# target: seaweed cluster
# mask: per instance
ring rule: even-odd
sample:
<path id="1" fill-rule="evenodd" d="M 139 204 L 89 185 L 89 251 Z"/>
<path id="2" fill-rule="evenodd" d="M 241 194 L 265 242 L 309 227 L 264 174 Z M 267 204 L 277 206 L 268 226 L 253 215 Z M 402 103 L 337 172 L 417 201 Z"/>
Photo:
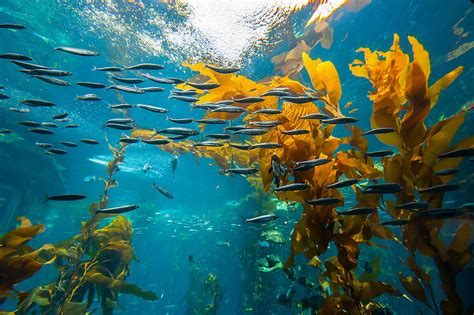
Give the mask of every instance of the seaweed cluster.
<path id="1" fill-rule="evenodd" d="M 46 244 L 35 250 L 25 244 L 45 229 L 41 224 L 32 225 L 26 218 L 20 218 L 21 224 L 15 229 L 2 236 L 0 250 L 1 304 L 8 298 L 18 298 L 17 314 L 25 314 L 37 309 L 43 314 L 85 314 L 91 310 L 97 297 L 103 314 L 112 314 L 115 308 L 119 307 L 118 298 L 120 293 L 131 294 L 146 300 L 157 300 L 158 296 L 153 292 L 141 290 L 138 286 L 125 282 L 130 270 L 130 266 L 135 257 L 131 241 L 133 230 L 130 222 L 126 217 L 107 214 L 99 214 L 95 212 L 106 207 L 109 200 L 109 190 L 117 185 L 114 175 L 125 158 L 125 145 L 118 149 L 108 145 L 115 157 L 107 164 L 107 177 L 104 181 L 104 192 L 99 202 L 91 204 L 90 209 L 92 217 L 84 223 L 78 235 L 56 244 Z M 36 287 L 27 292 L 19 292 L 13 286 L 31 277 L 45 265 L 53 263 L 59 274 L 54 282 Z M 107 226 L 99 227 L 101 220 L 111 216 L 115 217 Z"/>
<path id="2" fill-rule="evenodd" d="M 401 243 L 406 249 L 408 258 L 402 261 L 414 274 L 410 276 L 399 274 L 401 284 L 411 296 L 419 300 L 435 313 L 458 314 L 464 310 L 462 301 L 456 291 L 456 276 L 471 259 L 469 222 L 462 224 L 449 243 L 441 237 L 443 223 L 451 216 L 441 211 L 435 215 L 423 215 L 395 207 L 402 204 L 415 201 L 417 195 L 433 209 L 440 209 L 445 192 L 417 193 L 423 189 L 447 183 L 454 175 L 444 176 L 436 175 L 436 171 L 459 167 L 463 157 L 437 159 L 443 152 L 472 147 L 474 138 L 470 136 L 456 143 L 452 143 L 466 116 L 467 108 L 428 127 L 426 120 L 442 93 L 462 72 L 464 67 L 458 67 L 429 86 L 430 66 L 429 54 L 413 36 L 407 37 L 413 51 L 412 58 L 399 47 L 399 36 L 395 34 L 392 47 L 386 52 L 361 48 L 357 51 L 364 53 L 364 60 L 354 60 L 349 68 L 355 76 L 368 79 L 374 88 L 368 95 L 372 105 L 371 122 L 372 128 L 391 128 L 394 132 L 376 135 L 381 142 L 397 150 L 394 154 L 382 157 L 378 163 L 364 153 L 368 151 L 368 142 L 359 127 L 346 125 L 352 135 L 348 137 L 333 136 L 335 126 L 318 120 L 300 119 L 304 115 L 320 113 L 333 118 L 344 117 L 339 103 L 342 93 L 338 72 L 332 61 L 312 60 L 307 53 L 302 53 L 303 64 L 311 80 L 312 88 L 288 77 L 274 77 L 257 83 L 242 75 L 217 73 L 203 64 L 183 64 L 198 73 L 193 81 L 218 83 L 219 87 L 201 93 L 197 104 L 212 103 L 226 100 L 260 96 L 273 89 L 286 89 L 294 96 L 304 94 L 318 99 L 318 107 L 312 102 L 298 104 L 282 101 L 272 95 L 257 103 L 233 103 L 245 109 L 247 114 L 208 111 L 204 118 L 216 118 L 232 121 L 240 118 L 247 123 L 279 121 L 279 125 L 269 128 L 267 133 L 247 139 L 245 150 L 228 142 L 219 147 L 195 147 L 191 141 L 173 142 L 159 147 L 176 154 L 189 152 L 200 157 L 213 158 L 223 170 L 229 167 L 229 160 L 243 167 L 259 165 L 260 173 L 246 178 L 254 185 L 267 191 L 272 187 L 273 176 L 269 171 L 273 154 L 290 170 L 295 166 L 295 162 L 328 157 L 329 162 L 305 171 L 282 174 L 281 184 L 307 183 L 308 190 L 274 192 L 279 200 L 302 203 L 303 213 L 292 234 L 290 255 L 285 265 L 287 269 L 294 264 L 296 255 L 303 254 L 309 261 L 322 256 L 332 242 L 338 250 L 337 257 L 328 258 L 318 266 L 331 287 L 331 295 L 326 297 L 320 309 L 323 315 L 343 310 L 355 314 L 368 312 L 381 307 L 374 300 L 381 295 L 406 296 L 392 283 L 358 278 L 354 271 L 358 265 L 362 244 L 376 246 L 375 238 Z M 357 201 L 355 208 L 372 208 L 374 212 L 363 215 L 339 216 L 335 205 L 312 205 L 304 201 L 322 198 L 336 198 L 342 201 L 337 206 L 343 206 L 345 197 L 339 190 L 326 187 L 343 179 L 353 179 L 361 183 L 351 187 Z M 436 266 L 445 296 L 441 303 L 435 300 L 431 279 L 416 262 L 418 255 L 430 257 Z M 401 189 L 389 193 L 394 197 L 385 202 L 382 193 L 368 194 L 362 181 L 373 183 L 387 183 Z M 381 211 L 387 212 L 400 227 L 403 237 L 399 240 L 388 227 L 382 224 L 379 215 Z M 133 133 L 133 137 L 162 138 L 152 131 L 137 128 Z M 278 115 L 252 114 L 261 109 L 281 109 Z M 269 149 L 254 147 L 259 143 L 276 143 L 281 147 Z M 307 134 L 295 136 L 283 132 L 296 129 L 309 130 Z M 340 145 L 350 145 L 351 149 L 341 150 Z M 177 88 L 190 88 L 184 83 Z M 463 214 L 455 210 L 457 218 Z"/>
<path id="3" fill-rule="evenodd" d="M 211 273 L 204 277 L 203 271 L 199 268 L 194 263 L 190 273 L 190 286 L 187 294 L 185 298 L 188 307 L 185 313 L 190 315 L 213 314 L 217 314 L 218 305 L 222 298 L 222 293 L 217 276 Z"/>

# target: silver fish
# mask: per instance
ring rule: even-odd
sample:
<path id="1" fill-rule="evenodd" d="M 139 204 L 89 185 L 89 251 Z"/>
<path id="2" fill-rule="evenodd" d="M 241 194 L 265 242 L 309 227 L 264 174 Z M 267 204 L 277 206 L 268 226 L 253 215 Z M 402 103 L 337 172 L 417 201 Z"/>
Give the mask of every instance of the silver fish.
<path id="1" fill-rule="evenodd" d="M 61 47 L 56 47 L 55 50 L 60 51 L 66 52 L 71 54 L 83 56 L 96 56 L 101 55 L 97 52 L 93 51 L 79 48 L 75 48 L 71 47 L 59 46 Z"/>

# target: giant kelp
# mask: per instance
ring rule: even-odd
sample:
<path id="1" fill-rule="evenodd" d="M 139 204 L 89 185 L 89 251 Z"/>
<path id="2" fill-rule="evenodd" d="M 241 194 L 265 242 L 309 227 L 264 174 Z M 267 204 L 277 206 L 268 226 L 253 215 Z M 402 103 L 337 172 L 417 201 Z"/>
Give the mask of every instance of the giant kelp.
<path id="1" fill-rule="evenodd" d="M 372 127 L 393 127 L 398 131 L 394 134 L 379 136 L 380 141 L 398 147 L 399 153 L 391 157 L 383 159 L 385 180 L 403 185 L 403 189 L 397 196 L 396 205 L 415 200 L 415 189 L 442 184 L 450 180 L 453 176 L 438 177 L 433 173 L 438 170 L 458 166 L 463 158 L 437 160 L 438 155 L 449 150 L 469 147 L 474 144 L 474 135 L 454 144 L 450 144 L 463 121 L 467 111 L 462 110 L 453 116 L 440 121 L 429 128 L 424 123 L 431 109 L 436 105 L 441 91 L 448 87 L 462 72 L 463 67 L 458 67 L 428 87 L 428 81 L 430 74 L 430 65 L 429 54 L 413 36 L 408 38 L 413 50 L 413 61 L 409 61 L 409 56 L 402 51 L 399 44 L 399 36 L 395 35 L 391 50 L 387 52 L 373 52 L 366 48 L 358 49 L 364 53 L 365 61 L 355 60 L 350 67 L 355 75 L 369 79 L 374 89 L 368 96 L 374 102 L 371 120 Z M 431 257 L 438 269 L 443 291 L 447 297 L 441 302 L 441 310 L 447 314 L 461 313 L 463 309 L 462 301 L 456 292 L 456 276 L 473 256 L 469 248 L 471 227 L 468 222 L 461 225 L 449 245 L 444 243 L 440 235 L 444 221 L 437 219 L 429 219 L 415 216 L 403 230 L 403 243 L 410 253 L 409 259 L 405 262 L 417 277 L 407 277 L 400 275 L 403 286 L 417 299 L 426 304 L 426 289 L 435 304 L 429 277 L 423 274 L 415 259 L 415 253 Z M 431 208 L 438 208 L 442 205 L 443 193 L 420 196 L 430 203 Z M 393 204 L 388 204 L 388 212 L 397 219 L 410 218 L 411 213 L 395 211 Z M 436 304 L 433 309 L 437 311 Z"/>
<path id="2" fill-rule="evenodd" d="M 429 276 L 415 263 L 417 254 L 431 257 L 438 271 L 446 299 L 441 302 L 441 310 L 445 313 L 462 313 L 462 302 L 456 292 L 455 277 L 471 259 L 469 247 L 470 224 L 466 223 L 459 228 L 450 244 L 446 245 L 440 235 L 444 220 L 419 216 L 411 212 L 395 209 L 395 205 L 413 201 L 419 189 L 445 183 L 454 176 L 435 176 L 434 171 L 458 166 L 463 158 L 437 159 L 441 152 L 473 146 L 474 137 L 469 137 L 455 144 L 451 144 L 466 115 L 465 109 L 428 127 L 426 119 L 443 91 L 462 73 L 463 67 L 458 67 L 430 86 L 428 82 L 431 70 L 429 54 L 413 36 L 408 38 L 413 50 L 413 60 L 400 48 L 398 35 L 395 35 L 393 44 L 389 52 L 372 51 L 366 47 L 358 50 L 364 53 L 365 61 L 356 60 L 349 66 L 354 75 L 369 79 L 375 89 L 368 95 L 373 104 L 371 123 L 373 128 L 389 127 L 394 129 L 393 133 L 377 135 L 380 141 L 397 149 L 397 154 L 381 158 L 381 167 L 377 166 L 372 159 L 364 154 L 369 145 L 360 128 L 346 126 L 353 135 L 340 138 L 333 136 L 334 125 L 327 125 L 318 120 L 298 119 L 303 115 L 321 113 L 334 117 L 344 117 L 339 103 L 342 95 L 342 91 L 337 70 L 332 62 L 312 59 L 305 53 L 301 54 L 304 66 L 311 80 L 312 88 L 286 77 L 274 77 L 261 82 L 256 82 L 237 74 L 218 74 L 201 64 L 185 65 L 200 73 L 194 80 L 218 83 L 219 88 L 201 92 L 198 104 L 261 95 L 273 88 L 286 88 L 293 95 L 306 94 L 317 98 L 317 106 L 312 102 L 297 104 L 279 101 L 276 97 L 266 97 L 264 101 L 250 104 L 233 104 L 247 109 L 246 115 L 207 112 L 205 117 L 232 120 L 240 118 L 245 122 L 277 120 L 281 123 L 261 136 L 252 137 L 248 144 L 271 142 L 279 144 L 281 148 L 269 149 L 238 150 L 227 143 L 218 148 L 195 148 L 192 141 L 174 142 L 161 147 L 165 150 L 180 153 L 190 152 L 215 159 L 221 168 L 227 168 L 231 159 L 241 166 L 259 165 L 260 177 L 265 192 L 271 188 L 273 176 L 270 172 L 272 156 L 276 154 L 289 171 L 281 179 L 282 186 L 293 182 L 308 183 L 309 189 L 303 191 L 274 193 L 280 200 L 301 202 L 303 206 L 302 218 L 296 223 L 292 237 L 290 256 L 286 263 L 287 268 L 294 264 L 294 257 L 302 252 L 311 261 L 325 253 L 332 241 L 337 248 L 338 256 L 325 260 L 323 274 L 329 280 L 332 294 L 327 297 L 321 309 L 323 314 L 336 312 L 342 308 L 353 313 L 366 313 L 380 307 L 373 299 L 383 294 L 405 296 L 394 285 L 367 277 L 358 279 L 354 271 L 359 262 L 360 244 L 375 245 L 373 237 L 402 243 L 408 250 L 408 259 L 403 261 L 415 276 L 398 275 L 403 287 L 435 313 L 439 313 Z M 400 184 L 402 188 L 396 195 L 396 202 L 384 201 L 381 194 L 366 194 L 362 183 L 346 190 L 352 189 L 357 201 L 355 207 L 368 207 L 374 209 L 373 214 L 358 216 L 339 216 L 335 210 L 336 206 L 313 206 L 304 201 L 319 198 L 339 198 L 344 206 L 344 195 L 338 190 L 325 187 L 344 178 Z M 395 219 L 409 220 L 408 224 L 402 227 L 402 238 L 398 239 L 390 229 L 380 224 L 379 211 L 385 211 Z M 330 162 L 303 172 L 291 172 L 295 162 L 316 158 L 329 158 Z M 440 208 L 444 194 L 421 195 L 430 204 L 430 208 Z M 252 112 L 263 108 L 281 108 L 279 115 L 253 115 Z M 288 135 L 281 131 L 304 129 L 310 132 L 304 135 Z M 138 129 L 133 133 L 142 136 L 152 132 Z M 351 145 L 352 149 L 340 150 L 342 144 Z M 250 176 L 249 181 L 254 184 L 258 177 Z M 189 88 L 184 84 L 179 88 Z"/>
<path id="3" fill-rule="evenodd" d="M 100 228 L 99 224 L 103 218 L 114 216 L 95 212 L 106 207 L 109 200 L 109 190 L 117 185 L 114 175 L 125 158 L 125 144 L 119 148 L 108 145 L 114 156 L 107 166 L 107 176 L 104 180 L 104 190 L 99 202 L 91 204 L 90 211 L 92 216 L 87 222 L 83 222 L 82 229 L 78 235 L 54 245 L 46 244 L 36 250 L 24 245 L 30 240 L 45 229 L 41 224 L 33 225 L 25 218 L 21 218 L 21 225 L 16 229 L 4 235 L 1 239 L 0 272 L 2 279 L 1 294 L 3 303 L 4 298 L 17 296 L 19 300 L 17 314 L 29 313 L 37 309 L 44 314 L 86 314 L 91 308 L 95 298 L 99 299 L 103 314 L 112 314 L 118 303 L 118 293 L 132 294 L 146 300 L 155 300 L 159 298 L 152 292 L 142 290 L 138 286 L 125 282 L 130 270 L 131 263 L 135 258 L 131 240 L 133 231 L 130 221 L 124 216 L 116 216 L 109 225 Z M 34 288 L 29 292 L 16 292 L 14 285 L 30 277 L 35 273 L 45 264 L 54 262 L 59 274 L 56 281 Z"/>

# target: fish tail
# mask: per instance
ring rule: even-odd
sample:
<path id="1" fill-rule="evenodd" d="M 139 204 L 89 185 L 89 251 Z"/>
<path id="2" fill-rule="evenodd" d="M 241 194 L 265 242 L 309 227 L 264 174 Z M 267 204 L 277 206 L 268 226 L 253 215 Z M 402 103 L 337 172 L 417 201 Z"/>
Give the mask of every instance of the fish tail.
<path id="1" fill-rule="evenodd" d="M 46 194 L 45 197 L 44 203 L 47 203 L 49 200 L 49 198 Z"/>

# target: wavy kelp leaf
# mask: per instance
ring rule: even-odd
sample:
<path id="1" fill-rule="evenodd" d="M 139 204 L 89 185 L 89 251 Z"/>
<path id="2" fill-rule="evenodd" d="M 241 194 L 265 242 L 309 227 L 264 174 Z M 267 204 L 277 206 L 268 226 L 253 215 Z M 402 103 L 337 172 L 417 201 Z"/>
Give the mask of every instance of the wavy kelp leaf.
<path id="1" fill-rule="evenodd" d="M 460 272 L 465 265 L 472 259 L 472 252 L 469 247 L 471 243 L 472 223 L 466 222 L 459 227 L 455 233 L 455 235 L 448 247 L 447 252 L 450 258 L 451 267 L 454 273 Z"/>
<path id="2" fill-rule="evenodd" d="M 418 279 L 412 276 L 408 276 L 406 277 L 404 276 L 400 273 L 398 273 L 398 276 L 403 286 L 413 297 L 422 302 L 425 303 L 427 302 L 427 298 L 425 292 L 421 283 Z"/>
<path id="3" fill-rule="evenodd" d="M 433 108 L 436 104 L 439 98 L 439 94 L 445 89 L 450 86 L 455 79 L 463 72 L 464 68 L 465 67 L 459 66 L 454 70 L 450 72 L 444 76 L 432 85 L 429 89 L 429 95 L 431 104 L 431 108 Z"/>
<path id="4" fill-rule="evenodd" d="M 73 314 L 77 315 L 86 314 L 87 307 L 87 303 L 85 302 L 68 302 L 64 304 L 63 311 L 64 314 Z"/>
<path id="5" fill-rule="evenodd" d="M 401 294 L 396 288 L 389 284 L 381 281 L 372 281 L 368 282 L 364 282 L 358 283 L 355 287 L 355 294 L 360 300 L 365 301 L 369 301 L 383 294 L 388 294 L 397 296 L 401 296 Z"/>
<path id="6" fill-rule="evenodd" d="M 303 63 L 301 59 L 302 52 L 310 53 L 312 47 L 308 45 L 304 39 L 297 43 L 296 46 L 290 50 L 282 53 L 271 58 L 271 62 L 275 65 L 275 72 L 280 73 L 286 76 L 293 77 L 300 72 L 303 67 Z M 318 35 L 322 37 L 322 34 Z"/>
<path id="7" fill-rule="evenodd" d="M 31 225 L 30 221 L 24 217 L 17 218 L 21 221 L 21 225 L 17 228 L 7 233 L 1 237 L 0 242 L 3 246 L 13 248 L 17 248 L 23 245 L 32 239 L 38 234 L 43 232 L 46 228 L 40 224 Z"/>
<path id="8" fill-rule="evenodd" d="M 318 314 L 326 315 L 341 314 L 345 313 L 352 314 L 360 314 L 358 307 L 354 300 L 349 296 L 336 294 L 330 296 L 325 299 L 321 307 L 318 312 Z"/>
<path id="9" fill-rule="evenodd" d="M 334 240 L 336 245 L 338 249 L 338 258 L 340 263 L 346 270 L 350 270 L 356 267 L 358 263 L 358 259 L 360 251 L 357 242 L 353 240 L 350 236 L 342 235 L 337 235 Z"/>
<path id="10" fill-rule="evenodd" d="M 433 126 L 429 129 L 426 141 L 426 148 L 423 154 L 423 161 L 427 164 L 433 166 L 439 154 L 447 151 L 451 142 L 457 131 L 464 121 L 465 112 L 463 111 L 449 118 L 439 122 Z"/>
<path id="11" fill-rule="evenodd" d="M 145 291 L 141 289 L 135 285 L 126 283 L 126 282 L 108 277 L 98 272 L 91 271 L 86 273 L 86 278 L 88 281 L 97 285 L 100 285 L 112 290 L 113 291 L 127 294 L 131 294 L 141 298 L 147 300 L 151 301 L 158 300 L 158 296 L 154 293 L 150 291 Z"/>
<path id="12" fill-rule="evenodd" d="M 408 36 L 408 40 L 410 43 L 412 47 L 413 55 L 414 59 L 414 63 L 418 63 L 424 74 L 425 78 L 429 78 L 431 72 L 431 68 L 429 54 L 414 36 Z"/>

